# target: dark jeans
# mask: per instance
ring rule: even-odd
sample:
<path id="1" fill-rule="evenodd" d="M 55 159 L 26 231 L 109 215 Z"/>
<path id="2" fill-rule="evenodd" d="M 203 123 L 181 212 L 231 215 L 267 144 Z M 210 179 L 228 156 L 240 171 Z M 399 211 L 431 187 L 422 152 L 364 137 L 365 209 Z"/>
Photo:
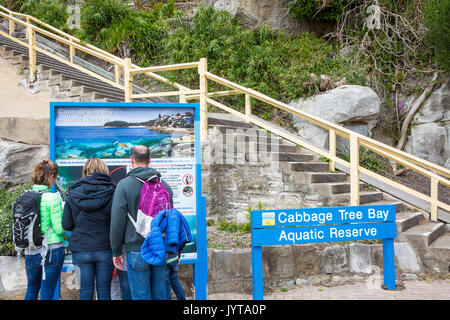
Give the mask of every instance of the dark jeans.
<path id="1" fill-rule="evenodd" d="M 119 279 L 120 287 L 122 295 L 122 300 L 132 300 L 131 292 L 129 283 L 127 271 L 124 271 L 118 270 Z"/>
<path id="2" fill-rule="evenodd" d="M 111 300 L 111 283 L 114 266 L 112 260 L 112 250 L 107 250 L 105 251 L 97 251 L 73 252 L 73 261 L 74 265 L 78 266 L 80 270 L 80 281 L 79 300 L 93 300 L 94 294 L 94 287 L 96 290 L 98 300 Z"/>
<path id="3" fill-rule="evenodd" d="M 63 246 L 48 251 L 45 262 L 45 280 L 42 279 L 43 275 L 42 272 L 41 259 L 42 259 L 40 254 L 30 255 L 25 255 L 25 262 L 27 278 L 27 289 L 25 297 L 25 300 L 37 300 L 40 291 L 40 300 L 52 300 L 57 282 L 60 277 L 65 255 Z"/>
<path id="4" fill-rule="evenodd" d="M 165 300 L 167 296 L 165 282 L 165 273 L 166 267 L 165 265 L 157 266 L 150 265 L 144 261 L 139 252 L 127 252 L 127 270 L 129 283 L 133 300 Z"/>
<path id="5" fill-rule="evenodd" d="M 171 300 L 172 298 L 171 288 L 173 289 L 176 296 L 178 300 L 186 300 L 184 290 L 178 278 L 178 260 L 176 259 L 175 261 L 171 262 L 166 265 L 166 284 L 167 300 Z"/>

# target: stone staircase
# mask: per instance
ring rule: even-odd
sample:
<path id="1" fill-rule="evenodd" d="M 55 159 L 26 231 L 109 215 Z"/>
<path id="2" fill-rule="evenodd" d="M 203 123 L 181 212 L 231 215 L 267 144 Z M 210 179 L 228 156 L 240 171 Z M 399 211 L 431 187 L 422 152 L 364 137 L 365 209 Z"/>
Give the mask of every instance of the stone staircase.
<path id="1" fill-rule="evenodd" d="M 223 120 L 218 118 L 208 119 L 210 131 L 215 130 L 225 135 L 227 144 L 233 139 L 246 142 L 245 157 L 247 162 L 241 165 L 251 167 L 248 162 L 252 155 L 257 157 L 260 163 L 266 161 L 260 151 L 268 151 L 271 156 L 270 161 L 279 160 L 279 171 L 282 181 L 277 192 L 273 192 L 275 198 L 290 195 L 292 200 L 297 195 L 302 194 L 302 199 L 307 201 L 290 203 L 289 201 L 278 202 L 278 208 L 292 208 L 318 206 L 348 206 L 350 202 L 350 187 L 349 176 L 341 171 L 330 172 L 328 163 L 324 162 L 315 154 L 279 137 L 268 138 L 266 143 L 257 142 L 252 135 L 256 132 L 262 135 L 268 134 L 265 130 L 258 129 L 247 123 L 229 120 Z M 396 207 L 397 243 L 409 243 L 414 249 L 418 258 L 418 263 L 424 272 L 450 272 L 450 233 L 445 223 L 429 221 L 429 214 L 412 206 L 361 182 L 360 187 L 360 205 L 394 204 Z M 244 130 L 249 130 L 247 136 Z M 271 149 L 276 152 L 270 153 Z"/>
<path id="2" fill-rule="evenodd" d="M 36 54 L 36 81 L 32 84 L 27 84 L 30 88 L 49 92 L 53 98 L 66 101 L 75 102 L 124 102 L 124 91 L 99 79 L 63 63 L 37 51 Z M 28 49 L 0 35 L 0 57 L 1 57 L 17 67 L 18 71 L 28 75 Z M 164 100 L 157 98 L 149 98 L 141 100 L 143 102 L 163 102 Z M 144 92 L 144 90 L 134 85 L 134 91 Z M 92 65 L 94 72 L 101 72 L 101 69 Z M 51 47 L 46 49 L 52 51 Z M 42 43 L 40 46 L 45 47 Z"/>

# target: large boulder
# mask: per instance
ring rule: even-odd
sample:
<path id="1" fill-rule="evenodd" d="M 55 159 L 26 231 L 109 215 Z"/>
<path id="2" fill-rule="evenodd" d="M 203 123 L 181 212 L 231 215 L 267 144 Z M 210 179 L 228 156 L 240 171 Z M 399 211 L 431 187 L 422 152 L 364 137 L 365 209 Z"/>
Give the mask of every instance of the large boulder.
<path id="1" fill-rule="evenodd" d="M 234 17 L 239 19 L 244 26 L 251 29 L 255 29 L 263 25 L 267 25 L 276 30 L 280 30 L 290 34 L 298 34 L 301 32 L 314 32 L 320 35 L 333 31 L 333 24 L 314 20 L 302 21 L 293 18 L 290 13 L 288 7 L 289 0 L 205 0 L 203 5 L 212 5 L 217 10 L 226 10 Z"/>
<path id="2" fill-rule="evenodd" d="M 376 125 L 378 116 L 380 112 L 381 101 L 377 95 L 371 88 L 357 85 L 344 85 L 309 98 L 291 102 L 290 105 L 306 113 L 340 125 L 366 136 L 370 137 L 373 129 Z M 293 116 L 293 121 L 294 125 L 298 130 L 299 135 L 310 141 L 315 145 L 324 148 L 328 148 L 329 142 L 329 132 L 298 116 Z M 345 142 L 342 139 L 338 139 L 338 149 L 343 150 Z"/>
<path id="3" fill-rule="evenodd" d="M 49 145 L 32 145 L 6 140 L 0 138 L 0 183 L 9 187 L 10 187 L 22 184 L 30 180 L 33 166 L 40 161 L 47 159 L 49 159 Z"/>
<path id="4" fill-rule="evenodd" d="M 430 95 L 416 114 L 413 119 L 411 126 L 411 132 L 404 150 L 419 157 L 450 169 L 450 90 L 448 84 L 444 83 L 441 87 Z"/>

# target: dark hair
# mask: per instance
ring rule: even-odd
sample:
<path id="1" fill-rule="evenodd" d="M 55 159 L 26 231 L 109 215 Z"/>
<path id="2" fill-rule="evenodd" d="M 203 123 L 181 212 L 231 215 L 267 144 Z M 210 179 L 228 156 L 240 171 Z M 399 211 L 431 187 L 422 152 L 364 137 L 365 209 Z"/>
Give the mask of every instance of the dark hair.
<path id="1" fill-rule="evenodd" d="M 45 160 L 36 164 L 33 168 L 31 179 L 34 184 L 42 185 L 46 185 L 49 187 L 51 187 L 53 183 L 53 179 L 56 179 L 58 172 L 58 166 L 53 161 L 49 160 Z"/>
<path id="2" fill-rule="evenodd" d="M 148 147 L 147 147 L 143 145 L 139 145 L 134 147 L 131 149 L 131 155 L 136 163 L 144 164 L 148 164 L 150 160 L 150 153 Z"/>

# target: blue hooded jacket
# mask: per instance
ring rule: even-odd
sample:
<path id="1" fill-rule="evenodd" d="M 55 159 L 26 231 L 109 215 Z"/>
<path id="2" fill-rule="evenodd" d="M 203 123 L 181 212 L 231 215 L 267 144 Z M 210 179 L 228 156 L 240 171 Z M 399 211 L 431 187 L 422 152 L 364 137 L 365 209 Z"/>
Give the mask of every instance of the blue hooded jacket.
<path id="1" fill-rule="evenodd" d="M 174 253 L 179 252 L 183 249 L 185 244 L 192 241 L 192 237 L 188 223 L 184 216 L 176 209 L 173 208 L 168 210 L 161 210 L 153 219 L 151 223 L 151 229 L 141 248 L 141 255 L 148 264 L 157 266 L 164 265 L 165 261 L 166 253 Z"/>

